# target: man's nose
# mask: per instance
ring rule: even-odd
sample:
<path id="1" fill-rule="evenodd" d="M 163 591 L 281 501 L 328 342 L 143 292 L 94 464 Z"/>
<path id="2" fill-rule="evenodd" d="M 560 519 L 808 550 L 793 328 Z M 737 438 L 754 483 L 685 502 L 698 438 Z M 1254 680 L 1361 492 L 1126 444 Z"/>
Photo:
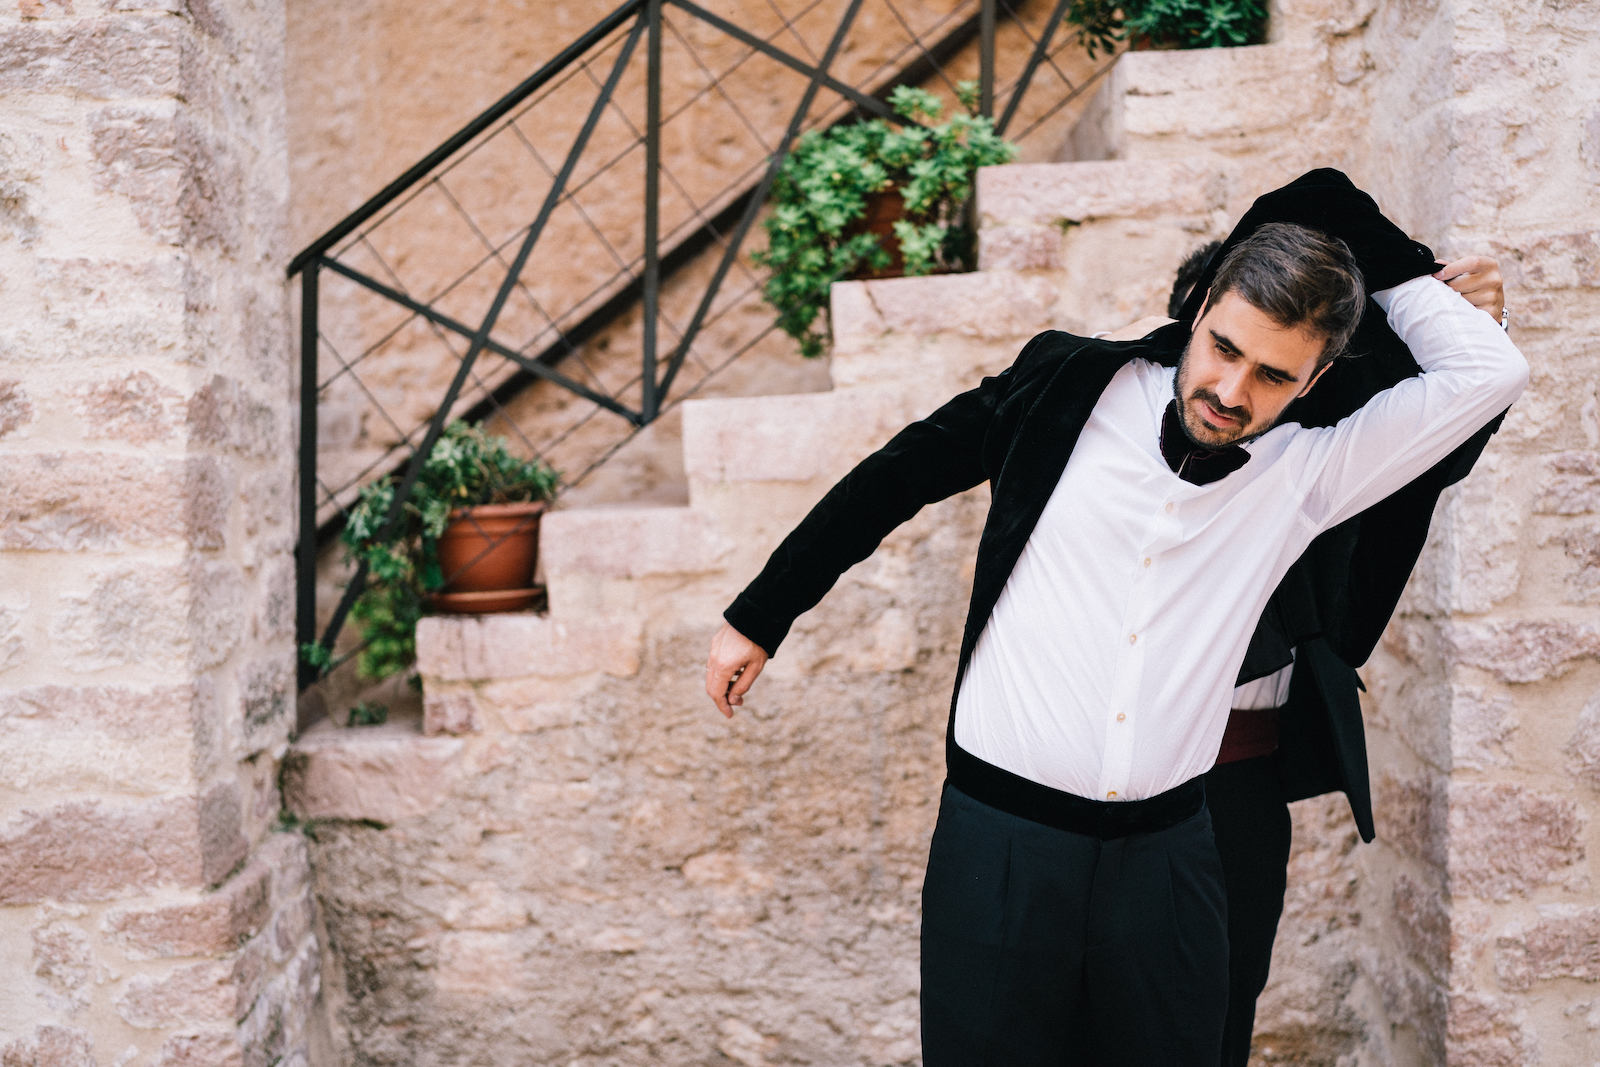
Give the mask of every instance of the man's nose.
<path id="1" fill-rule="evenodd" d="M 1226 407 L 1243 407 L 1246 394 L 1246 368 L 1235 366 L 1226 369 L 1217 383 L 1217 393 L 1219 401 Z"/>

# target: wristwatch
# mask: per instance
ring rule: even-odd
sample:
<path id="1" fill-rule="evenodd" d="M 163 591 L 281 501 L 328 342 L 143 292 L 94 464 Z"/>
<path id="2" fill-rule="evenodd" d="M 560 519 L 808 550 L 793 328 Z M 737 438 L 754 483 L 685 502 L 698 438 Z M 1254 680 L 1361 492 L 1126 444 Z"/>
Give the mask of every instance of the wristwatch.
<path id="1" fill-rule="evenodd" d="M 1508 306 L 1503 306 L 1501 314 L 1499 318 L 1499 323 L 1503 330 L 1509 333 L 1509 328 L 1510 314 Z"/>

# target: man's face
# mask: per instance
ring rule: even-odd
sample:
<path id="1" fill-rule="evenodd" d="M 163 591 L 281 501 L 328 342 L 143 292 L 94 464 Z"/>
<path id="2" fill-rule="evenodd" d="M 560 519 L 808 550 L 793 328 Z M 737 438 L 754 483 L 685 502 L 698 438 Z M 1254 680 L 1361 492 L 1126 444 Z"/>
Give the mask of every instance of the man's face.
<path id="1" fill-rule="evenodd" d="M 1326 339 L 1302 327 L 1283 327 L 1237 294 L 1230 291 L 1214 301 L 1208 297 L 1180 361 L 1175 386 L 1181 424 L 1193 443 L 1212 449 L 1247 441 L 1269 430 L 1292 401 L 1306 392 L 1325 368 L 1317 366 Z"/>

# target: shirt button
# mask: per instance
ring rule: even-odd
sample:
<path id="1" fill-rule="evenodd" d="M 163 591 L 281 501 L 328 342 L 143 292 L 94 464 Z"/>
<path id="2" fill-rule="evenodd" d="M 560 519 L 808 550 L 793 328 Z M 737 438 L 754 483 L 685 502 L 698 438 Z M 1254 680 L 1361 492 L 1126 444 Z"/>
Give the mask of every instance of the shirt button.
<path id="1" fill-rule="evenodd" d="M 1116 717 L 1116 722 L 1121 722 L 1125 721 L 1126 717 L 1126 713 L 1118 713 Z"/>
<path id="2" fill-rule="evenodd" d="M 1149 557 L 1145 557 L 1142 562 L 1143 567 L 1148 568 L 1152 565 L 1152 559 Z"/>
<path id="3" fill-rule="evenodd" d="M 1137 642 L 1137 634 L 1130 634 L 1128 638 L 1128 642 L 1131 646 Z"/>
<path id="4" fill-rule="evenodd" d="M 1109 790 L 1106 794 L 1108 798 L 1113 798 L 1117 796 L 1117 791 L 1113 790 Z"/>
<path id="5" fill-rule="evenodd" d="M 1164 510 L 1168 513 L 1171 513 L 1174 509 L 1174 503 L 1170 501 L 1165 504 Z"/>

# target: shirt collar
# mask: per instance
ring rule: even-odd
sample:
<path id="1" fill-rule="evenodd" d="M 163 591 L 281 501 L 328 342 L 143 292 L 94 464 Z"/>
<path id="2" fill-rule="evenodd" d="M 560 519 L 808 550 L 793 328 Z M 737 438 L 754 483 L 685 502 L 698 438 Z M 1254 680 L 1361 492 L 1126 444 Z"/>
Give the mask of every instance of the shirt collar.
<path id="1" fill-rule="evenodd" d="M 1230 445 L 1220 449 L 1209 449 L 1192 442 L 1182 428 L 1176 398 L 1168 403 L 1163 416 L 1160 434 L 1160 447 L 1162 455 L 1171 470 L 1183 480 L 1196 485 L 1204 485 L 1220 480 L 1243 466 L 1250 458 L 1249 452 L 1240 445 Z"/>

